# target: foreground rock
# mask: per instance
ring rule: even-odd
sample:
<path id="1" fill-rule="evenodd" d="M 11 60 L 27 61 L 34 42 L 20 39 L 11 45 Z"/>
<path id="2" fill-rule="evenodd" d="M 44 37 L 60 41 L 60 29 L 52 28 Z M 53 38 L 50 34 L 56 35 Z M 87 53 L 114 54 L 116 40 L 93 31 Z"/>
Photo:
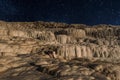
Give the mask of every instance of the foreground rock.
<path id="1" fill-rule="evenodd" d="M 54 80 L 120 80 L 120 70 L 119 72 L 120 66 L 120 26 L 104 25 L 88 26 L 80 24 L 67 24 L 63 23 L 45 22 L 2 22 L 1 20 L 0 25 L 0 80 Z"/>

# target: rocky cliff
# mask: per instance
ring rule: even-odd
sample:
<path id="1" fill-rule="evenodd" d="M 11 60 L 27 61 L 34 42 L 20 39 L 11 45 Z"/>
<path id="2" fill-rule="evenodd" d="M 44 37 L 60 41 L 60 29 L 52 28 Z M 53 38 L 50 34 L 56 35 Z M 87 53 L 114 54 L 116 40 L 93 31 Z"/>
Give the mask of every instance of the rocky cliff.
<path id="1" fill-rule="evenodd" d="M 119 26 L 107 25 L 101 25 L 89 26 L 81 24 L 68 24 L 64 23 L 46 22 L 5 22 L 1 21 L 0 24 L 0 71 L 1 75 L 0 80 L 17 80 L 15 79 L 22 80 L 120 80 L 119 74 L 120 75 L 119 69 L 120 70 L 119 62 L 120 56 L 120 28 Z"/>

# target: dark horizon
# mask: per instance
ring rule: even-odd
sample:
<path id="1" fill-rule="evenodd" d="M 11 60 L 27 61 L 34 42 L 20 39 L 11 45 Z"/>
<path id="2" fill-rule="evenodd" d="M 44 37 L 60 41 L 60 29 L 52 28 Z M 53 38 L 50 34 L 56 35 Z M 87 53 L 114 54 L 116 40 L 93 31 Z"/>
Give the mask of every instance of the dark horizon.
<path id="1" fill-rule="evenodd" d="M 0 20 L 12 22 L 22 22 L 26 21 L 29 22 L 38 21 L 55 22 L 61 22 L 71 24 L 73 23 L 78 24 L 94 25 L 101 24 L 107 24 L 116 25 L 120 25 L 120 8 L 119 10 L 120 4 L 119 6 L 120 1 L 118 0 L 114 1 L 116 0 L 51 0 L 53 1 L 49 0 L 0 0 Z"/>

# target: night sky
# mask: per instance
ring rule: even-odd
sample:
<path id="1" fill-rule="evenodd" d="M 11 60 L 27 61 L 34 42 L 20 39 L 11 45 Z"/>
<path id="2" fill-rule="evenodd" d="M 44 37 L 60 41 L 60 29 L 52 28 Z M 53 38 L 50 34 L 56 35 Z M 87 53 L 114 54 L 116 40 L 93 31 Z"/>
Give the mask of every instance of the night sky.
<path id="1" fill-rule="evenodd" d="M 9 21 L 49 21 L 70 23 L 76 23 L 92 25 L 101 24 L 107 24 L 120 25 L 120 0 L 0 0 L 0 20 Z"/>

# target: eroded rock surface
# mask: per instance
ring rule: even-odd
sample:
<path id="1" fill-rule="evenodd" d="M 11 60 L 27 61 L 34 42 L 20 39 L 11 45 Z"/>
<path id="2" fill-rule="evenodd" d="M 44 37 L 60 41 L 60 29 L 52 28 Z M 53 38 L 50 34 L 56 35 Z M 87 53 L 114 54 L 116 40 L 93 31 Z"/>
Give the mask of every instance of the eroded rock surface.
<path id="1" fill-rule="evenodd" d="M 120 28 L 119 26 L 107 25 L 101 25 L 89 26 L 81 24 L 67 24 L 63 23 L 47 22 L 5 22 L 1 21 L 0 24 L 0 80 L 120 80 Z"/>

